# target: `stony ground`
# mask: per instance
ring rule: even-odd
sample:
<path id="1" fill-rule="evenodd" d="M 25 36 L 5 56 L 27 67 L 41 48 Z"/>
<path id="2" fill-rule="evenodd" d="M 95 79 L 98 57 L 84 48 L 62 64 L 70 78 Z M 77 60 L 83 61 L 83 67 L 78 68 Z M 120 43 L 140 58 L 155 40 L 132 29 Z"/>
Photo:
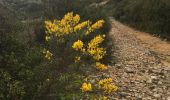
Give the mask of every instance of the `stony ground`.
<path id="1" fill-rule="evenodd" d="M 144 40 L 142 40 L 138 37 L 138 32 L 137 32 L 122 24 L 112 19 L 112 29 L 110 33 L 110 37 L 113 38 L 115 46 L 115 50 L 116 64 L 110 72 L 113 74 L 115 82 L 119 87 L 119 90 L 115 93 L 112 95 L 113 100 L 170 100 L 170 66 L 167 64 L 162 63 L 163 59 L 159 57 L 160 53 L 155 50 L 155 52 L 148 42 Z M 170 54 L 170 52 L 167 51 L 164 55 L 168 57 Z M 170 44 L 167 43 L 167 48 L 162 47 L 162 49 L 168 49 L 169 46 L 170 48 Z M 150 35 L 150 37 L 154 37 L 152 36 Z"/>

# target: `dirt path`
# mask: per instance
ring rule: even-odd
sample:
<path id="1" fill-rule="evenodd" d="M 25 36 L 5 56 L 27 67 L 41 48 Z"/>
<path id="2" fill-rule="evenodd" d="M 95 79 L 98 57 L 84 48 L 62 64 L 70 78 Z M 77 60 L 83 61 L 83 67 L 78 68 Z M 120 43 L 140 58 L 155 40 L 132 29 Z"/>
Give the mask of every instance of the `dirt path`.
<path id="1" fill-rule="evenodd" d="M 110 37 L 112 37 L 114 41 L 115 47 L 115 54 L 114 54 L 117 59 L 116 64 L 114 67 L 113 75 L 115 76 L 115 81 L 119 88 L 118 92 L 117 92 L 112 96 L 117 100 L 170 100 L 170 43 L 160 40 L 160 39 L 146 33 L 140 32 L 126 26 L 114 20 L 110 20 L 112 21 L 112 29 L 110 33 Z"/>
<path id="2" fill-rule="evenodd" d="M 149 48 L 151 52 L 155 53 L 161 60 L 162 63 L 166 66 L 170 67 L 170 42 L 164 41 L 157 37 L 155 37 L 152 35 L 151 34 L 138 31 L 135 30 L 120 23 L 116 21 L 113 22 L 118 26 L 119 26 L 120 30 L 123 30 L 129 33 L 130 34 L 134 35 L 140 42 L 144 47 Z"/>

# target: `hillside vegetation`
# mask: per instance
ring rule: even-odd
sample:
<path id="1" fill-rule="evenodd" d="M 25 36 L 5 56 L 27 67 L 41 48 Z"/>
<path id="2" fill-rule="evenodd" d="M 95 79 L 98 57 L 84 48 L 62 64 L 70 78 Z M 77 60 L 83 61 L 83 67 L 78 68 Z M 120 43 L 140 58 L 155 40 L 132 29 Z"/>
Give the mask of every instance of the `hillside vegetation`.
<path id="1" fill-rule="evenodd" d="M 170 1 L 168 0 L 130 0 L 110 0 L 110 1 L 107 6 L 109 6 L 112 12 L 113 17 L 134 27 L 141 30 L 159 35 L 165 38 L 170 39 Z"/>
<path id="2" fill-rule="evenodd" d="M 120 51 L 121 56 L 127 56 L 129 61 L 131 56 L 139 58 L 140 54 L 146 54 L 141 51 L 139 55 L 137 49 L 133 49 L 136 53 L 131 51 L 132 49 L 127 49 L 128 44 L 133 47 L 134 47 L 138 44 L 132 41 L 134 40 L 127 37 L 126 31 L 121 31 L 113 25 L 108 17 L 112 16 L 116 19 L 141 30 L 157 34 L 168 39 L 170 38 L 170 4 L 169 0 L 106 0 L 43 0 L 0 0 L 0 77 L 0 100 L 108 100 L 112 100 L 114 95 L 121 96 L 116 94 L 116 91 L 120 88 L 116 85 L 120 83 L 124 81 L 124 79 L 120 80 L 123 74 L 121 72 L 119 77 L 120 81 L 115 78 L 116 69 L 114 73 L 112 65 L 116 66 L 115 53 Z M 124 68 L 124 64 L 120 67 L 119 63 L 118 69 Z M 114 33 L 113 37 L 109 35 L 109 32 Z M 113 44 L 117 42 L 117 47 Z M 111 38 L 116 37 L 115 41 Z M 142 51 L 146 49 L 141 47 Z M 120 91 L 124 92 L 121 87 Z M 116 48 L 120 46 L 124 48 Z M 124 34 L 118 34 L 122 32 Z M 119 62 L 123 64 L 121 60 Z M 125 74 L 126 77 L 129 77 Z M 136 41 L 135 37 L 134 41 Z"/>
<path id="3" fill-rule="evenodd" d="M 31 1 L 17 0 L 19 1 L 11 0 L 0 0 L 0 49 L 0 99 L 5 100 L 60 100 L 83 99 L 106 98 L 107 94 L 116 91 L 117 87 L 114 85 L 110 76 L 104 74 L 108 69 L 107 65 L 114 63 L 112 59 L 113 58 L 111 54 L 113 45 L 107 35 L 110 29 L 110 25 L 107 15 L 100 11 L 100 8 L 95 8 L 88 6 L 95 1 L 83 0 L 75 0 L 74 2 L 70 2 L 70 0 L 45 0 L 37 1 L 33 0 Z M 97 83 L 104 80 L 109 82 L 103 85 L 111 87 L 108 89 Z M 101 75 L 96 78 L 95 74 L 102 71 Z"/>

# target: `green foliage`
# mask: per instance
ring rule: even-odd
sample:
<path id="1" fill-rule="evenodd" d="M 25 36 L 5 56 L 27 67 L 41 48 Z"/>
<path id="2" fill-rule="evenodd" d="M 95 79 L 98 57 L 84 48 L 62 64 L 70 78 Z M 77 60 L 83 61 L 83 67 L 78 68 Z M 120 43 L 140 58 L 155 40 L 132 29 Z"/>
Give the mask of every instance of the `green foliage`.
<path id="1" fill-rule="evenodd" d="M 80 85 L 83 81 L 79 74 L 85 74 L 85 70 L 89 70 L 95 73 L 95 70 L 91 68 L 91 63 L 81 66 L 78 64 L 69 64 L 75 61 L 69 61 L 74 57 L 66 57 L 67 53 L 72 53 L 72 50 L 64 51 L 62 50 L 67 49 L 60 44 L 56 44 L 54 40 L 52 45 L 44 44 L 45 32 L 44 27 L 41 22 L 37 22 L 33 20 L 30 20 L 41 16 L 35 14 L 42 14 L 42 10 L 47 9 L 41 17 L 48 19 L 61 18 L 66 12 L 72 11 L 81 15 L 83 20 L 91 20 L 93 23 L 100 19 L 104 19 L 105 23 L 104 27 L 98 31 L 93 33 L 89 38 L 84 38 L 85 41 L 92 39 L 93 36 L 99 34 L 107 34 L 110 29 L 110 24 L 108 18 L 105 13 L 100 11 L 101 8 L 90 8 L 87 5 L 97 1 L 81 0 L 77 0 L 73 2 L 69 0 L 44 0 L 45 3 L 43 4 L 44 8 L 41 9 L 42 5 L 34 4 L 31 3 L 27 4 L 24 2 L 13 2 L 18 6 L 14 6 L 15 10 L 17 10 L 25 13 L 18 16 L 17 12 L 13 12 L 9 9 L 0 7 L 0 49 L 1 47 L 0 56 L 0 99 L 5 100 L 42 100 L 42 98 L 45 100 L 49 99 L 54 100 L 61 100 L 80 99 L 82 95 L 80 92 Z M 54 56 L 58 55 L 64 59 L 58 59 L 58 57 L 53 61 L 49 62 L 44 60 L 42 53 L 42 47 L 49 47 L 55 51 Z M 102 45 L 107 48 L 107 52 L 111 53 L 112 45 L 108 37 L 106 39 Z M 37 38 L 34 41 L 33 39 L 28 42 L 28 38 L 26 32 L 34 36 L 32 27 L 34 27 Z M 112 56 L 107 54 L 102 62 L 106 64 L 111 63 Z M 16 18 L 23 18 L 24 15 L 32 19 L 28 20 L 22 20 L 22 22 L 29 22 L 35 25 L 30 24 L 26 27 L 26 23 L 21 23 L 21 21 Z M 88 61 L 89 58 L 83 58 Z M 26 6 L 23 10 L 19 8 L 25 7 Z M 32 12 L 33 8 L 37 9 Z M 66 39 L 69 41 L 70 36 Z M 77 37 L 71 37 L 75 39 Z M 62 48 L 56 48 L 57 46 Z"/>
<path id="2" fill-rule="evenodd" d="M 37 90 L 38 84 L 34 84 L 38 81 L 34 81 L 35 76 L 34 75 L 34 68 L 40 64 L 42 60 L 41 53 L 39 52 L 40 48 L 38 47 L 29 47 L 31 46 L 17 39 L 21 39 L 18 37 L 18 33 L 22 31 L 23 31 L 22 26 L 18 23 L 16 19 L 14 19 L 11 21 L 12 19 L 3 17 L 4 14 L 2 14 L 1 19 L 2 19 L 0 23 L 3 26 L 1 27 L 0 28 L 0 49 L 1 47 L 0 56 L 0 99 L 5 100 L 12 100 L 10 99 L 16 100 L 20 100 L 24 99 L 25 100 L 31 98 Z"/>
<path id="3" fill-rule="evenodd" d="M 113 0 L 112 1 L 115 5 L 113 15 L 116 18 L 133 26 L 139 29 L 149 32 L 157 34 L 168 39 L 170 39 L 170 19 L 170 1 L 168 0 L 146 0 L 148 1 L 140 0 L 122 0 L 118 2 L 119 1 Z"/>
<path id="4" fill-rule="evenodd" d="M 28 48 L 23 44 L 19 42 L 18 42 L 12 38 L 9 39 L 5 38 L 5 41 L 0 41 L 1 49 L 0 61 L 1 65 L 0 67 L 1 81 L 0 81 L 1 86 L 1 90 L 0 95 L 1 93 L 1 99 L 10 100 L 10 99 L 17 100 L 19 99 L 20 100 L 27 96 L 32 95 L 36 92 L 36 85 L 34 79 L 34 67 L 36 67 L 41 61 L 41 54 L 37 51 L 40 49 L 30 49 Z M 11 36 L 10 35 L 6 33 L 7 36 Z"/>

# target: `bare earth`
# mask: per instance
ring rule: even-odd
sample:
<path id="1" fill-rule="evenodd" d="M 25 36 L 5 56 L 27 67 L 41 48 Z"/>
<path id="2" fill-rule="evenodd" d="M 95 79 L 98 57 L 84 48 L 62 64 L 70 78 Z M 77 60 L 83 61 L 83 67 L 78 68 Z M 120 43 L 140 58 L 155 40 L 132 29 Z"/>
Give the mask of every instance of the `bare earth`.
<path id="1" fill-rule="evenodd" d="M 111 18 L 112 24 L 112 29 L 110 33 L 110 37 L 113 39 L 115 46 L 115 52 L 114 56 L 115 56 L 117 61 L 115 66 L 113 66 L 113 70 L 112 72 L 115 79 L 115 84 L 119 86 L 119 90 L 115 93 L 113 95 L 113 100 L 170 100 L 170 43 L 169 43 L 151 35 L 146 33 L 137 31 L 116 21 L 112 19 Z"/>

